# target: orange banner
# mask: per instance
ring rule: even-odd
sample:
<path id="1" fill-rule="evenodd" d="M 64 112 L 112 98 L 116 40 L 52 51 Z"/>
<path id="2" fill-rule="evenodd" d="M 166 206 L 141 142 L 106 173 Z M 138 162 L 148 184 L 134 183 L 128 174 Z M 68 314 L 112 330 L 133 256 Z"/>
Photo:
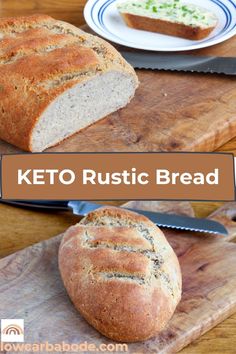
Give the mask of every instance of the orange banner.
<path id="1" fill-rule="evenodd" d="M 104 153 L 39 154 L 6 155 L 2 156 L 2 198 L 6 199 L 77 200 L 113 200 L 118 199 L 135 200 L 220 200 L 227 201 L 235 199 L 234 167 L 234 159 L 232 154 L 179 153 Z"/>

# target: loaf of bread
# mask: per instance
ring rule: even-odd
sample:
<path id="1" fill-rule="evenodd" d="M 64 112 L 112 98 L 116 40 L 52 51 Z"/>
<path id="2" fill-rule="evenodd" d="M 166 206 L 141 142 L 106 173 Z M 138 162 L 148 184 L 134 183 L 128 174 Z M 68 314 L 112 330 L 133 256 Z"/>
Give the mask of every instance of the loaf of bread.
<path id="1" fill-rule="evenodd" d="M 25 150 L 39 152 L 58 143 L 67 137 L 126 105 L 132 98 L 138 85 L 137 77 L 133 69 L 110 44 L 99 38 L 86 33 L 71 25 L 44 15 L 34 15 L 32 16 L 0 19 L 0 138 Z"/>
<path id="2" fill-rule="evenodd" d="M 192 40 L 200 40 L 208 36 L 216 27 L 218 20 L 216 16 L 212 12 L 194 4 L 187 4 L 179 0 L 126 0 L 128 1 L 118 3 L 118 9 L 127 25 L 132 28 L 154 32 L 156 32 L 167 35 L 179 37 Z"/>
<path id="3" fill-rule="evenodd" d="M 160 229 L 144 216 L 123 209 L 111 207 L 103 207 L 87 215 L 79 224 L 68 229 L 64 236 L 59 249 L 59 268 L 66 289 L 74 305 L 91 325 L 104 335 L 116 341 L 127 342 L 143 341 L 154 336 L 164 328 L 172 316 L 181 297 L 181 273 L 177 257 L 169 244 Z"/>

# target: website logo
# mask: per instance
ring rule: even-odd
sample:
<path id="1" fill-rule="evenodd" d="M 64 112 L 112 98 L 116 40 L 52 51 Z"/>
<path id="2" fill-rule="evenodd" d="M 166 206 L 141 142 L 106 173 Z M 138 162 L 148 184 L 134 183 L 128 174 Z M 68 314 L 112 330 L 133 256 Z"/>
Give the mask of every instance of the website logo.
<path id="1" fill-rule="evenodd" d="M 22 319 L 2 319 L 1 322 L 1 342 L 24 342 L 24 320 Z"/>

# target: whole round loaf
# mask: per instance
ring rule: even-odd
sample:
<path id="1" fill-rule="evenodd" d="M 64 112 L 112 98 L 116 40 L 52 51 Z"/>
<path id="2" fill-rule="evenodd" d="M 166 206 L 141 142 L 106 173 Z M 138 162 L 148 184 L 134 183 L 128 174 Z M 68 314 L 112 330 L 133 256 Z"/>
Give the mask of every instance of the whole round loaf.
<path id="1" fill-rule="evenodd" d="M 123 209 L 111 207 L 103 207 L 89 214 L 78 224 L 68 229 L 64 236 L 59 249 L 59 267 L 65 287 L 72 301 L 83 317 L 102 334 L 116 341 L 127 342 L 143 341 L 154 336 L 164 328 L 172 316 L 181 297 L 181 272 L 177 257 L 161 231 L 157 226 L 144 216 Z"/>

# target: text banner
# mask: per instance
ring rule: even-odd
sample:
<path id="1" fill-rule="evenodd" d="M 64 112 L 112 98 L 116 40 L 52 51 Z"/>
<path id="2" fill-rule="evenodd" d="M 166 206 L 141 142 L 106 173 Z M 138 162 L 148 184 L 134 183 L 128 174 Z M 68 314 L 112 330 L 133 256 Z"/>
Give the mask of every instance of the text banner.
<path id="1" fill-rule="evenodd" d="M 63 153 L 53 154 L 42 154 L 2 155 L 2 199 L 73 200 L 113 200 L 118 199 L 135 200 L 215 200 L 230 201 L 235 199 L 234 162 L 233 154 L 185 153 L 85 153 L 67 154 Z"/>

